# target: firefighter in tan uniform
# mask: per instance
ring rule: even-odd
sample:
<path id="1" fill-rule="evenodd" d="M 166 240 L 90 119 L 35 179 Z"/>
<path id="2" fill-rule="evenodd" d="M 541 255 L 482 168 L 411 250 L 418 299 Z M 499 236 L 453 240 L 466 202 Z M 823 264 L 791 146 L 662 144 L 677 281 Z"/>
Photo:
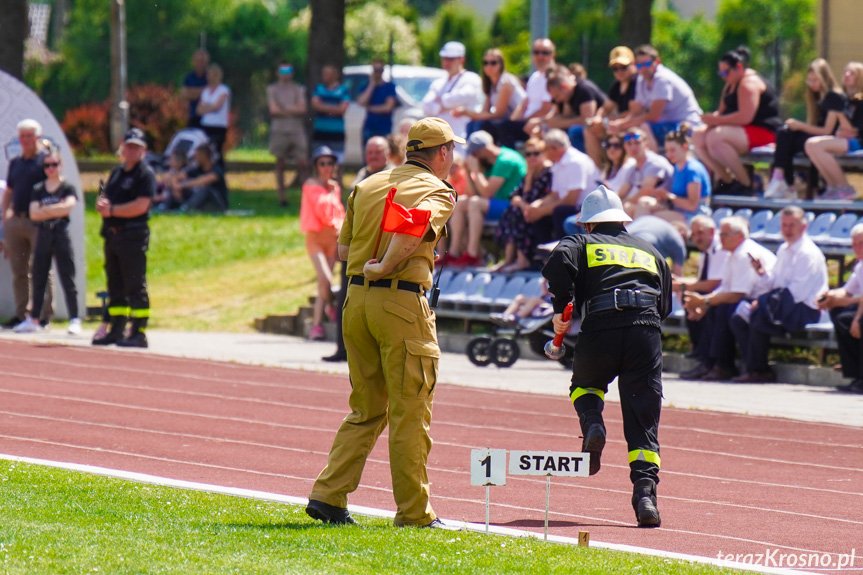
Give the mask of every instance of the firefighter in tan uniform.
<path id="1" fill-rule="evenodd" d="M 429 432 L 440 351 L 436 336 L 435 317 L 424 294 L 431 288 L 435 246 L 454 207 L 455 200 L 451 187 L 443 180 L 452 165 L 454 143 L 464 144 L 464 140 L 455 136 L 447 123 L 439 118 L 427 118 L 414 123 L 408 135 L 406 164 L 374 175 L 359 183 L 349 196 L 347 214 L 339 238 L 339 256 L 346 262 L 349 285 L 343 312 L 343 329 L 352 389 L 349 402 L 352 412 L 344 419 L 333 442 L 327 465 L 315 482 L 306 511 L 312 517 L 333 524 L 356 523 L 347 511 L 347 495 L 357 489 L 367 457 L 389 422 L 389 450 L 394 499 L 398 507 L 394 522 L 396 526 L 443 527 L 430 505 L 427 460 L 432 443 Z M 374 249 L 380 233 L 385 201 L 392 187 L 396 189 L 394 201 L 405 207 L 430 211 L 429 223 L 419 237 L 401 233 L 383 233 L 377 253 Z"/>

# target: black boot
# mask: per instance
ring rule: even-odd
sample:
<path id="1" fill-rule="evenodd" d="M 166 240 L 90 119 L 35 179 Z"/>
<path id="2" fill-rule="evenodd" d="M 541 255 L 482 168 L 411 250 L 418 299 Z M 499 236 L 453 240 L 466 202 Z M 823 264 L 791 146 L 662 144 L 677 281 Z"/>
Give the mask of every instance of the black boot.
<path id="1" fill-rule="evenodd" d="M 147 318 L 133 318 L 131 321 L 130 332 L 128 336 L 117 342 L 118 347 L 127 347 L 148 348 L 148 343 L 145 332 L 146 328 Z"/>
<path id="2" fill-rule="evenodd" d="M 636 515 L 637 521 L 639 527 L 659 527 L 661 524 L 661 518 L 657 507 L 656 488 L 656 483 L 651 479 L 646 478 L 637 480 L 634 485 L 632 500 L 632 504 Z"/>
<path id="3" fill-rule="evenodd" d="M 590 453 L 589 471 L 589 475 L 595 475 L 600 470 L 601 464 L 601 455 L 605 445 L 606 439 L 606 432 L 601 412 L 594 410 L 579 413 L 579 416 L 583 436 L 582 451 Z"/>
<path id="4" fill-rule="evenodd" d="M 127 320 L 127 316 L 111 316 L 111 325 L 108 333 L 100 338 L 94 338 L 91 343 L 96 346 L 105 346 L 117 343 L 122 339 Z"/>

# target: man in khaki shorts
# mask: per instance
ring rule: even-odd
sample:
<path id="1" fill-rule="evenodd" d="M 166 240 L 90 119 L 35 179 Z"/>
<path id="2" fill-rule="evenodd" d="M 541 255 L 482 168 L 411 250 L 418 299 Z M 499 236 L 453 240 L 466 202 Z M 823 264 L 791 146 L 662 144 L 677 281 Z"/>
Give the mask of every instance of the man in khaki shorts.
<path id="1" fill-rule="evenodd" d="M 290 63 L 282 63 L 278 70 L 278 81 L 267 88 L 268 107 L 271 118 L 269 150 L 276 159 L 275 174 L 280 206 L 287 206 L 286 188 L 284 178 L 284 172 L 287 162 L 294 162 L 298 168 L 296 181 L 302 184 L 308 176 L 308 144 L 303 122 L 307 109 L 305 87 L 294 82 L 294 69 Z"/>
<path id="2" fill-rule="evenodd" d="M 431 508 L 427 460 L 432 443 L 429 432 L 440 351 L 437 340 L 434 315 L 424 294 L 431 288 L 435 246 L 454 207 L 455 195 L 444 180 L 452 164 L 454 143 L 464 144 L 464 140 L 454 135 L 450 125 L 439 118 L 425 118 L 412 126 L 408 135 L 406 164 L 390 170 L 379 172 L 360 182 L 349 196 L 347 214 L 338 239 L 339 256 L 347 263 L 349 286 L 343 313 L 343 330 L 352 387 L 349 403 L 352 412 L 344 419 L 333 442 L 328 463 L 315 482 L 306 511 L 309 516 L 327 523 L 342 525 L 355 523 L 347 508 L 347 496 L 357 488 L 367 458 L 380 434 L 388 424 L 393 496 L 398 509 L 394 519 L 395 526 L 444 527 Z M 405 233 L 381 233 L 381 223 L 388 194 L 395 187 L 394 201 L 409 209 L 424 210 L 428 219 Z"/>

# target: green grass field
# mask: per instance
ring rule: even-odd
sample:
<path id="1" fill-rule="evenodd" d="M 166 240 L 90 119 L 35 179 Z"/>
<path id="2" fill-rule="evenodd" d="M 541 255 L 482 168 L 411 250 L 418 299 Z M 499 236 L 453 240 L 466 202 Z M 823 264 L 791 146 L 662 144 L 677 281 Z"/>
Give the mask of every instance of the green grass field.
<path id="1" fill-rule="evenodd" d="M 712 574 L 732 571 L 672 560 L 476 533 L 394 528 L 388 520 L 358 517 L 359 527 L 326 527 L 309 519 L 301 507 L 142 484 L 16 462 L 0 461 L 0 572 L 10 575 L 44 573 L 107 573 L 112 574 L 217 573 L 323 573 L 341 574 L 390 573 L 525 574 L 577 573 L 582 574 L 645 573 Z"/>

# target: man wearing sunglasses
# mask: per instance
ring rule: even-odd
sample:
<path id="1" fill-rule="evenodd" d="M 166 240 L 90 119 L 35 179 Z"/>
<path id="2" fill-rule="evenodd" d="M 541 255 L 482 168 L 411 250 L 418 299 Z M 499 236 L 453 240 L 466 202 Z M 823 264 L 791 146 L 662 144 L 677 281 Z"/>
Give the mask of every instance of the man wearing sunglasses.
<path id="1" fill-rule="evenodd" d="M 513 112 L 511 120 L 525 123 L 534 118 L 544 118 L 552 109 L 554 104 L 546 86 L 546 71 L 556 66 L 555 55 L 555 46 L 549 38 L 541 38 L 534 41 L 532 52 L 532 59 L 535 70 L 530 76 L 526 85 L 526 97 L 522 102 Z"/>
<path id="2" fill-rule="evenodd" d="M 654 151 L 659 148 L 657 142 L 664 142 L 667 134 L 677 129 L 682 122 L 687 122 L 693 127 L 701 124 L 702 111 L 690 86 L 679 75 L 662 65 L 658 52 L 652 45 L 642 45 L 635 50 L 635 62 L 638 74 L 634 100 L 630 102 L 628 114 L 609 122 L 608 133 L 621 133 L 632 127 L 641 126 L 651 137 L 650 146 Z"/>
<path id="3" fill-rule="evenodd" d="M 455 117 L 451 111 L 461 108 L 475 112 L 479 110 L 483 100 L 482 81 L 479 75 L 464 68 L 466 49 L 462 42 L 452 41 L 445 43 L 439 53 L 441 60 L 441 66 L 449 76 L 433 81 L 422 101 L 422 106 L 424 114 L 441 118 L 449 124 L 456 136 L 463 140 L 466 135 L 469 117 L 465 115 Z"/>

